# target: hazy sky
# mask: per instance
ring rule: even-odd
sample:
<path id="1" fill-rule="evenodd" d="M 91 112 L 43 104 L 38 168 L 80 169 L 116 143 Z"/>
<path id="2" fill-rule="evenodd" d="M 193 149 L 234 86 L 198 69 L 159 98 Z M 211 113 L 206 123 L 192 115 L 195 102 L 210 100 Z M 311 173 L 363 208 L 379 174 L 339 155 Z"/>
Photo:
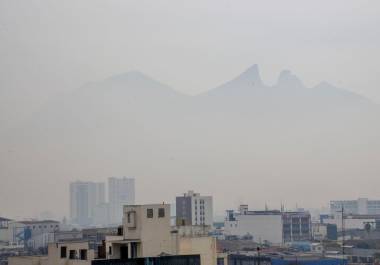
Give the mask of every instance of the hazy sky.
<path id="1" fill-rule="evenodd" d="M 373 100 L 380 103 L 380 13 L 380 1 L 350 0 L 330 0 L 308 1 L 303 0 L 271 1 L 226 1 L 220 0 L 210 1 L 198 0 L 185 1 L 70 0 L 0 0 L 0 126 L 5 127 L 15 125 L 50 99 L 79 87 L 88 82 L 101 80 L 112 75 L 136 69 L 184 93 L 195 94 L 217 86 L 234 77 L 253 64 L 259 64 L 263 82 L 274 85 L 281 70 L 290 69 L 300 77 L 306 85 L 313 86 L 324 80 L 336 85 L 364 95 Z"/>
<path id="2" fill-rule="evenodd" d="M 50 97 L 59 93 L 77 88 L 87 82 L 96 81 L 117 73 L 137 69 L 183 92 L 194 94 L 218 85 L 255 63 L 260 65 L 263 78 L 269 84 L 276 82 L 278 72 L 285 68 L 290 69 L 299 75 L 307 85 L 314 85 L 324 79 L 336 85 L 361 93 L 380 103 L 380 93 L 378 86 L 380 79 L 380 1 L 355 0 L 325 1 L 221 1 L 142 1 L 110 0 L 106 1 L 92 0 L 84 1 L 0 0 L 0 88 L 2 119 L 16 118 Z"/>

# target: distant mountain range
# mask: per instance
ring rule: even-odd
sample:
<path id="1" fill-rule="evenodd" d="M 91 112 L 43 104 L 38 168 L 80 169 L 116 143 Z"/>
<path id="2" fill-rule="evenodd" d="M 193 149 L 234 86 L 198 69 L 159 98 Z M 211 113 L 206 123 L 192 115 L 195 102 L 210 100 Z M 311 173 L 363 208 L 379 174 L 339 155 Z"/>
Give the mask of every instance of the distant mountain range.
<path id="1" fill-rule="evenodd" d="M 68 181 L 78 179 L 93 179 L 118 175 L 129 175 L 137 177 L 138 197 L 143 201 L 166 200 L 191 188 L 214 194 L 226 206 L 233 196 L 261 203 L 267 196 L 276 201 L 288 198 L 308 203 L 318 197 L 345 194 L 355 185 L 367 190 L 380 183 L 377 179 L 380 171 L 380 109 L 378 105 L 359 95 L 323 82 L 314 87 L 306 87 L 299 78 L 287 70 L 281 72 L 276 85 L 268 86 L 262 81 L 257 65 L 253 65 L 237 77 L 220 86 L 196 96 L 185 95 L 139 72 L 130 72 L 110 77 L 102 81 L 88 84 L 72 93 L 56 99 L 43 107 L 34 117 L 20 127 L 7 132 L 1 138 L 0 158 L 2 171 L 1 175 L 6 181 L 4 192 L 10 196 L 20 181 L 24 186 L 16 188 L 23 192 L 33 192 L 33 187 L 46 184 L 53 188 L 45 194 L 55 203 L 67 198 L 67 191 L 61 189 Z M 338 184 L 334 179 L 341 179 L 344 184 Z M 317 191 L 324 190 L 325 196 Z"/>

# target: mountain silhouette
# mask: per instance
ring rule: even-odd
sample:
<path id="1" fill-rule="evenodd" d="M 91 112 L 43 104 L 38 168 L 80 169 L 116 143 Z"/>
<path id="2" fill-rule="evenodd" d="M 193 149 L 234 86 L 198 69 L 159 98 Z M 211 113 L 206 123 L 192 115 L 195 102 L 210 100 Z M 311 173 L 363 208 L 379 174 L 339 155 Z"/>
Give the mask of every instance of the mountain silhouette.
<path id="1" fill-rule="evenodd" d="M 47 104 L 27 122 L 1 136 L 0 162 L 5 180 L 17 179 L 25 183 L 19 192 L 28 192 L 27 187 L 52 181 L 58 185 L 67 185 L 68 181 L 85 178 L 96 179 L 125 174 L 136 176 L 139 187 L 138 192 L 144 191 L 144 200 L 151 201 L 165 193 L 166 200 L 190 187 L 203 188 L 223 201 L 224 194 L 232 190 L 250 194 L 254 185 L 268 190 L 273 198 L 279 200 L 294 193 L 300 196 L 315 196 L 328 182 L 331 186 L 325 190 L 326 196 L 334 197 L 336 189 L 348 189 L 354 185 L 373 185 L 375 173 L 380 171 L 379 155 L 380 143 L 379 109 L 378 105 L 359 95 L 323 82 L 313 87 L 306 87 L 299 78 L 288 70 L 282 71 L 275 85 L 269 86 L 262 81 L 257 64 L 253 65 L 241 74 L 222 85 L 196 96 L 185 95 L 137 71 L 116 75 L 101 81 L 90 83 L 65 96 L 56 99 Z M 47 193 L 58 202 L 67 198 L 67 192 L 57 187 Z M 339 184 L 330 181 L 338 177 L 350 179 L 351 183 Z M 160 190 L 153 188 L 159 183 Z M 364 178 L 368 184 L 363 184 Z M 15 187 L 9 186 L 10 191 Z"/>

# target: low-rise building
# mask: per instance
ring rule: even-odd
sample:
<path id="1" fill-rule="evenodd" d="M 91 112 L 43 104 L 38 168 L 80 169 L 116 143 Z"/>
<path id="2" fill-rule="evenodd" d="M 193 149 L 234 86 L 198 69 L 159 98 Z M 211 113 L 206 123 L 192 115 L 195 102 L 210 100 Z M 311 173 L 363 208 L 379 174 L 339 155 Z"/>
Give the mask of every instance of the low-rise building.
<path id="1" fill-rule="evenodd" d="M 254 211 L 248 210 L 248 205 L 241 205 L 238 212 L 234 212 L 233 210 L 228 210 L 225 221 L 224 232 L 226 237 L 251 238 L 256 242 L 267 242 L 275 245 L 279 245 L 287 242 L 300 241 L 306 241 L 311 240 L 311 217 L 309 212 L 284 212 L 276 210 Z"/>
<path id="2" fill-rule="evenodd" d="M 28 248 L 37 249 L 42 248 L 46 248 L 48 244 L 55 241 L 54 236 L 55 232 L 60 231 L 60 224 L 58 221 L 50 220 L 41 220 L 43 221 L 35 220 L 30 221 L 17 221 L 9 222 L 8 227 L 9 245 L 23 245 Z"/>
<path id="3" fill-rule="evenodd" d="M 344 214 L 343 217 L 343 221 L 342 218 L 342 214 L 340 213 L 335 213 L 337 214 L 327 216 L 323 218 L 323 223 L 328 224 L 332 224 L 337 226 L 338 231 L 342 231 L 342 225 L 344 225 L 344 230 L 366 229 L 376 230 L 376 229 L 380 228 L 380 215 L 358 214 Z"/>
<path id="4" fill-rule="evenodd" d="M 327 239 L 332 240 L 337 240 L 337 227 L 335 224 L 317 223 L 312 223 L 312 236 L 313 240 L 319 241 Z"/>
<path id="5" fill-rule="evenodd" d="M 94 258 L 94 251 L 89 248 L 88 242 L 68 242 L 48 243 L 48 256 L 17 256 L 8 258 L 8 265 L 73 265 L 90 265 Z"/>
<path id="6" fill-rule="evenodd" d="M 3 244 L 5 244 L 9 242 L 9 235 L 8 230 L 9 224 L 12 220 L 7 218 L 1 217 L 0 218 L 0 245 Z"/>

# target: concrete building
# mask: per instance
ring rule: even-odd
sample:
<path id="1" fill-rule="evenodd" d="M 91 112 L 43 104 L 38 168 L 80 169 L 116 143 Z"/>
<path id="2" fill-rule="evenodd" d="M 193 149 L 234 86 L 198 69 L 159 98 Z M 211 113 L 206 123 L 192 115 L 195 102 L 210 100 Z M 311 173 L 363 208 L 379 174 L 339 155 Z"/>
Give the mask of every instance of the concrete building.
<path id="1" fill-rule="evenodd" d="M 108 178 L 108 187 L 109 209 L 109 224 L 120 224 L 123 216 L 123 205 L 131 205 L 135 204 L 135 179 L 133 178 L 121 177 L 123 178 L 110 177 L 112 178 Z"/>
<path id="2" fill-rule="evenodd" d="M 236 236 L 240 238 L 247 237 L 253 237 L 253 241 L 260 243 L 268 242 L 277 245 L 283 244 L 282 212 L 278 211 L 248 211 L 248 205 L 241 205 L 238 212 L 234 212 L 233 210 L 227 210 L 227 216 L 224 223 L 224 233 L 226 237 L 232 236 Z"/>
<path id="3" fill-rule="evenodd" d="M 48 246 L 48 256 L 17 256 L 8 258 L 8 264 L 11 265 L 90 265 L 94 258 L 94 251 L 90 249 L 87 242 L 61 242 L 57 243 L 50 243 Z"/>
<path id="4" fill-rule="evenodd" d="M 365 215 L 380 215 L 380 200 L 370 200 L 367 198 L 359 198 L 356 200 L 340 200 L 330 201 L 330 211 L 332 215 L 336 214 L 337 212 L 341 212 L 343 206 L 344 211 L 346 214 Z"/>
<path id="5" fill-rule="evenodd" d="M 118 259 L 122 260 L 149 257 L 156 257 L 166 255 L 171 255 L 175 256 L 184 255 L 200 255 L 200 260 L 202 265 L 215 265 L 217 260 L 216 243 L 216 239 L 205 234 L 201 234 L 202 229 L 179 227 L 171 227 L 170 222 L 170 205 L 166 204 L 154 204 L 150 205 L 132 205 L 124 206 L 123 231 L 123 235 L 106 237 L 106 242 L 105 247 L 107 252 L 106 259 Z"/>
<path id="6" fill-rule="evenodd" d="M 312 223 L 312 236 L 313 240 L 320 241 L 327 239 L 332 240 L 337 240 L 337 227 L 335 224 L 317 223 Z"/>
<path id="7" fill-rule="evenodd" d="M 238 212 L 234 212 L 233 210 L 228 210 L 224 225 L 224 232 L 226 237 L 251 238 L 256 242 L 267 242 L 276 245 L 280 245 L 287 242 L 300 241 L 306 241 L 311 240 L 311 215 L 307 212 L 282 212 L 277 210 L 255 211 L 248 211 L 248 205 L 241 205 Z"/>
<path id="8" fill-rule="evenodd" d="M 36 249 L 43 248 L 47 247 L 48 243 L 54 242 L 54 234 L 60 230 L 60 224 L 58 221 L 48 220 L 44 220 L 40 221 L 13 221 L 8 224 L 9 245 L 23 245 L 28 248 Z"/>
<path id="9" fill-rule="evenodd" d="M 344 226 L 345 230 L 353 230 L 357 229 L 362 230 L 366 228 L 366 225 L 369 225 L 371 230 L 374 230 L 379 228 L 380 222 L 380 215 L 369 215 L 359 214 L 361 215 L 355 214 L 344 214 L 343 219 L 344 217 Z M 334 215 L 330 215 L 327 217 L 323 218 L 323 223 L 328 224 L 332 224 L 337 226 L 338 231 L 342 231 L 342 217 L 341 213 L 335 213 Z"/>
<path id="10" fill-rule="evenodd" d="M 189 191 L 181 196 L 176 197 L 176 221 L 177 225 L 200 225 L 213 226 L 213 203 L 212 196 L 202 196 L 198 193 L 194 193 L 193 191 Z"/>
<path id="11" fill-rule="evenodd" d="M 311 241 L 311 230 L 312 232 L 311 223 L 311 216 L 309 212 L 301 211 L 295 212 L 282 212 L 283 232 L 283 242 L 306 241 Z"/>
<path id="12" fill-rule="evenodd" d="M 105 203 L 105 183 L 85 182 L 78 181 L 70 183 L 70 214 L 71 222 L 83 226 L 87 226 L 92 224 L 95 213 L 96 206 Z"/>
<path id="13" fill-rule="evenodd" d="M 8 228 L 9 224 L 12 220 L 7 218 L 1 217 L 0 218 L 0 245 L 1 245 L 5 244 L 9 242 L 9 237 Z"/>

